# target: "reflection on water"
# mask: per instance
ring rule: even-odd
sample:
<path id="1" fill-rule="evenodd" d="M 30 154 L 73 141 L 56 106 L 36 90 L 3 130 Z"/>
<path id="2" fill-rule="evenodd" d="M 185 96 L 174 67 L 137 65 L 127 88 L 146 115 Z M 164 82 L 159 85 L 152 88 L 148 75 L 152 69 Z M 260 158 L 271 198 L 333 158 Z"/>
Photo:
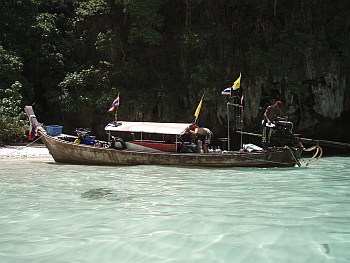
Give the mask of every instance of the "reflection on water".
<path id="1" fill-rule="evenodd" d="M 252 168 L 218 169 L 184 168 L 157 166 L 109 167 L 62 165 L 53 163 L 52 159 L 30 160 L 0 160 L 0 262 L 203 262 L 350 262 L 350 256 L 350 179 L 348 173 L 350 166 L 348 158 L 333 157 L 322 159 L 309 167 L 260 169 Z"/>

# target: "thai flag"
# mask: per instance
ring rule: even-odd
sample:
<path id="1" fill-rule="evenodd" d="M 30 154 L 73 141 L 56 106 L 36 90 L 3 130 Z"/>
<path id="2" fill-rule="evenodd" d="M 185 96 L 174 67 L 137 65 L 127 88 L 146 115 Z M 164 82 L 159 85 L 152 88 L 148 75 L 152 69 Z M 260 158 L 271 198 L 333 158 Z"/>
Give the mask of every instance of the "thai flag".
<path id="1" fill-rule="evenodd" d="M 120 102 L 119 98 L 119 94 L 112 103 L 109 109 L 109 112 L 112 112 L 115 108 L 119 106 L 119 100 Z"/>
<path id="2" fill-rule="evenodd" d="M 225 89 L 221 92 L 221 95 L 226 96 L 231 96 L 231 91 L 232 87 L 229 87 Z"/>

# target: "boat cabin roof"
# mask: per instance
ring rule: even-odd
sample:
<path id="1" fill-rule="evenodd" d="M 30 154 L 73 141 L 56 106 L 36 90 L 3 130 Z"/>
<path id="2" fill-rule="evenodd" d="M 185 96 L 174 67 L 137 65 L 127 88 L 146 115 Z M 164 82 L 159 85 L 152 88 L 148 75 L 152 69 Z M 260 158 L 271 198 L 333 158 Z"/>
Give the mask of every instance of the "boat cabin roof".
<path id="1" fill-rule="evenodd" d="M 121 121 L 109 123 L 105 128 L 105 131 L 127 132 L 131 132 L 150 133 L 162 134 L 181 135 L 185 133 L 186 128 L 190 126 L 190 123 L 169 123 L 147 122 L 137 122 Z"/>

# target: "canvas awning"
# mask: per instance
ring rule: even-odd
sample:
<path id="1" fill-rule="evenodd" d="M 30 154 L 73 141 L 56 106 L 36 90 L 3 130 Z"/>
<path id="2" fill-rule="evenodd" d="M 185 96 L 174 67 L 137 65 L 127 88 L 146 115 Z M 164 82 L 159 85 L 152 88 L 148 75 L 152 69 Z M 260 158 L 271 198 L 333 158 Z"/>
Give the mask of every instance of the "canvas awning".
<path id="1" fill-rule="evenodd" d="M 152 133 L 161 134 L 182 135 L 185 131 L 187 127 L 188 127 L 192 124 L 188 123 L 168 123 L 146 122 L 134 122 L 122 121 L 118 121 L 117 125 L 114 123 L 110 123 L 105 127 L 105 131 L 128 132 Z"/>

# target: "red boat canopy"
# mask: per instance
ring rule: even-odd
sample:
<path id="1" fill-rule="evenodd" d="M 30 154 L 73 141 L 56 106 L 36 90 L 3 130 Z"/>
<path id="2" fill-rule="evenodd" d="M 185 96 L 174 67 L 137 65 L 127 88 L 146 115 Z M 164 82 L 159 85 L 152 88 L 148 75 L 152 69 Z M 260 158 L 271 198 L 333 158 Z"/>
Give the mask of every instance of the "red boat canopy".
<path id="1" fill-rule="evenodd" d="M 187 127 L 188 127 L 192 124 L 188 123 L 169 123 L 147 122 L 133 122 L 123 121 L 119 121 L 116 123 L 110 123 L 105 127 L 105 131 L 128 132 L 152 133 L 161 134 L 182 135 L 185 131 Z"/>

